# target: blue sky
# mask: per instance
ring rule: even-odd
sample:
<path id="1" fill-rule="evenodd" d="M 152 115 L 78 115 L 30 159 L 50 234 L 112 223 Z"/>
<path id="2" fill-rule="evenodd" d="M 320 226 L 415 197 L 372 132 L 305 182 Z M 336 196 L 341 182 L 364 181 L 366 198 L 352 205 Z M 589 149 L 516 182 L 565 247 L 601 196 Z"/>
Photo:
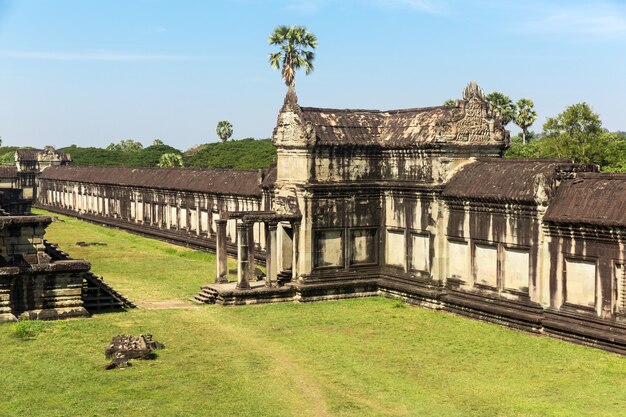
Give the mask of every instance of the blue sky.
<path id="1" fill-rule="evenodd" d="M 458 98 L 467 82 L 474 79 L 487 91 L 501 91 L 515 99 L 526 97 L 533 99 L 540 117 L 532 129 L 540 131 L 545 118 L 556 115 L 569 105 L 586 100 L 600 115 L 607 129 L 626 131 L 626 1 L 356 0 L 233 0 L 229 1 L 157 0 L 0 0 L 0 134 L 5 145 L 105 146 L 111 142 L 131 138 L 149 145 L 156 137 L 183 150 L 200 143 L 216 141 L 215 124 L 224 118 L 234 123 L 234 138 L 270 136 L 286 90 L 279 73 L 268 66 L 268 36 L 277 25 L 304 25 L 319 38 L 314 72 L 309 77 L 300 72 L 296 77 L 300 105 L 319 107 L 389 109 L 438 105 L 450 98 Z"/>

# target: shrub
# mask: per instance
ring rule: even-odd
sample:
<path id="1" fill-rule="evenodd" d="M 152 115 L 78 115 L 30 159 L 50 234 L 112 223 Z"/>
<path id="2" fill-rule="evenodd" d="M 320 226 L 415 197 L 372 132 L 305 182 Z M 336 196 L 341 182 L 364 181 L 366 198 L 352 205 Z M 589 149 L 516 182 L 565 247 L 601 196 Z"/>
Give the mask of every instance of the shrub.
<path id="1" fill-rule="evenodd" d="M 51 323 L 42 321 L 34 320 L 23 320 L 25 321 L 20 321 L 14 324 L 13 331 L 15 336 L 21 339 L 29 339 L 34 338 L 46 329 Z"/>

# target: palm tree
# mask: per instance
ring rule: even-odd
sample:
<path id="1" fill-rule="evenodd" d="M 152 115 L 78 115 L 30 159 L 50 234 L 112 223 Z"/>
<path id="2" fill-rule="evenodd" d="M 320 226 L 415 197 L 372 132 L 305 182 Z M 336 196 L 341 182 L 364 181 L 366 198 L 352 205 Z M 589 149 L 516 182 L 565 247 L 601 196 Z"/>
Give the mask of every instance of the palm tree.
<path id="1" fill-rule="evenodd" d="M 217 123 L 216 132 L 217 134 L 223 142 L 225 142 L 232 136 L 233 132 L 233 128 L 232 124 L 228 121 L 226 120 L 222 120 Z"/>
<path id="2" fill-rule="evenodd" d="M 537 113 L 534 109 L 534 104 L 532 100 L 523 98 L 516 102 L 517 111 L 514 118 L 514 123 L 519 126 L 522 130 L 522 143 L 526 145 L 526 137 L 529 127 L 533 124 L 537 117 Z"/>
<path id="3" fill-rule="evenodd" d="M 505 126 L 513 120 L 515 116 L 516 110 L 515 105 L 509 97 L 499 92 L 492 92 L 485 97 L 486 100 L 490 105 L 500 116 L 502 120 L 503 125 Z"/>
<path id="4" fill-rule="evenodd" d="M 282 69 L 282 77 L 286 85 L 290 87 L 294 86 L 295 71 L 300 68 L 304 68 L 307 75 L 313 71 L 314 52 L 306 48 L 315 49 L 317 45 L 317 39 L 315 35 L 311 33 L 303 26 L 277 26 L 269 38 L 269 44 L 279 46 L 280 52 L 269 53 L 269 61 L 272 68 L 278 69 Z"/>

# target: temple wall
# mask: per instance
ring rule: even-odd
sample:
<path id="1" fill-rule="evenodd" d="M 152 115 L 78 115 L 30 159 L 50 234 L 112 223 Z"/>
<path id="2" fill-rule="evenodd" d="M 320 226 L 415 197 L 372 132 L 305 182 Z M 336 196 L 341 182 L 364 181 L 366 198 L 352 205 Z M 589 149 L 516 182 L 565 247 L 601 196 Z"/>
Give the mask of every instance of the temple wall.
<path id="1" fill-rule="evenodd" d="M 552 263 L 549 270 L 550 290 L 550 308 L 568 313 L 606 318 L 626 319 L 624 295 L 626 286 L 625 266 L 626 262 L 626 237 L 623 230 L 613 230 L 605 228 L 571 227 L 551 224 L 546 226 L 547 244 Z"/>
<path id="2" fill-rule="evenodd" d="M 146 230 L 155 229 L 174 233 L 183 236 L 192 236 L 214 242 L 216 232 L 215 221 L 221 214 L 243 211 L 261 211 L 265 205 L 265 197 L 256 197 L 187 192 L 178 190 L 166 190 L 96 184 L 46 179 L 39 179 L 39 190 L 38 205 L 53 209 L 58 208 L 68 212 L 114 220 L 120 223 L 127 223 L 139 226 Z M 262 224 L 258 223 L 253 227 L 256 246 L 261 250 L 265 250 L 265 231 Z M 232 246 L 236 243 L 236 227 L 237 219 L 229 219 L 227 223 L 227 239 Z"/>
<path id="3" fill-rule="evenodd" d="M 539 258 L 543 237 L 541 230 L 541 215 L 534 206 L 465 201 L 448 201 L 447 206 L 446 244 L 447 248 L 447 271 L 443 278 L 452 280 L 460 289 L 487 291 L 499 294 L 501 296 L 515 299 L 526 298 L 540 303 L 541 286 L 548 283 L 540 280 Z"/>

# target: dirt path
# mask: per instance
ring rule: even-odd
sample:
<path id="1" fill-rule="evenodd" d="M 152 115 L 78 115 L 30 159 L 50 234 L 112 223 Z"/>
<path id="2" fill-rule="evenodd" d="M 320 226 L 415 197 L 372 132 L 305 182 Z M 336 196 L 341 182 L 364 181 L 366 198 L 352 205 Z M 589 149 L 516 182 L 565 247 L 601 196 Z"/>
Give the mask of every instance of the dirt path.
<path id="1" fill-rule="evenodd" d="M 235 341 L 245 345 L 251 349 L 262 353 L 273 360 L 276 367 L 276 372 L 282 375 L 286 375 L 293 381 L 293 385 L 303 396 L 303 402 L 307 405 L 298 409 L 298 413 L 305 413 L 312 416 L 329 416 L 333 415 L 328 409 L 327 399 L 324 392 L 337 392 L 354 402 L 366 407 L 379 414 L 401 416 L 409 414 L 405 408 L 389 408 L 366 396 L 346 389 L 338 384 L 316 377 L 314 373 L 308 371 L 306 365 L 299 362 L 297 357 L 285 351 L 284 346 L 268 339 L 252 329 L 246 328 L 236 323 L 232 324 L 216 320 L 213 324 Z"/>

